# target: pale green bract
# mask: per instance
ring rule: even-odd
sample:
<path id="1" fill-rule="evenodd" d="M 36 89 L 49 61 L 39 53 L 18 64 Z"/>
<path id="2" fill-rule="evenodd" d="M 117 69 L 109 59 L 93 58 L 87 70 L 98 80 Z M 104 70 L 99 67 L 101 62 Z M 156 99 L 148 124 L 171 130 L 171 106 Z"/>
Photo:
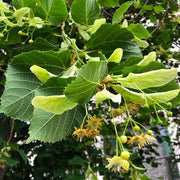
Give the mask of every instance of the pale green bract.
<path id="1" fill-rule="evenodd" d="M 9 12 L 10 11 L 6 4 L 7 3 L 5 3 L 1 1 L 0 2 L 0 11 L 7 12 Z"/>
<path id="2" fill-rule="evenodd" d="M 34 65 L 30 67 L 31 72 L 35 74 L 38 79 L 43 83 L 44 83 L 49 79 L 54 76 L 55 76 L 55 75 L 47 71 L 47 70 L 36 65 Z"/>
<path id="3" fill-rule="evenodd" d="M 116 92 L 121 94 L 125 99 L 134 103 L 140 104 L 144 104 L 146 103 L 150 104 L 154 104 L 158 103 L 167 102 L 176 97 L 180 91 L 179 89 L 172 90 L 170 91 L 154 93 L 147 94 L 143 93 L 140 93 L 134 92 L 130 90 L 119 85 L 114 85 L 113 88 Z"/>
<path id="4" fill-rule="evenodd" d="M 36 107 L 46 111 L 49 112 L 56 114 L 61 114 L 66 111 L 74 108 L 77 104 L 77 103 L 72 102 L 68 100 L 66 96 L 62 95 L 60 96 L 38 96 L 34 97 L 32 101 L 32 105 Z"/>
<path id="5" fill-rule="evenodd" d="M 30 8 L 26 7 L 23 7 L 23 8 L 16 10 L 13 15 L 15 17 L 17 21 L 17 23 L 19 26 L 22 25 L 22 21 L 24 16 L 30 12 Z"/>
<path id="6" fill-rule="evenodd" d="M 89 31 L 87 32 L 91 32 L 89 33 L 94 34 L 101 25 L 106 23 L 106 19 L 104 18 L 100 19 L 95 20 L 95 21 L 91 28 L 87 30 Z"/>
<path id="7" fill-rule="evenodd" d="M 98 104 L 103 101 L 107 99 L 111 99 L 113 102 L 118 103 L 120 104 L 121 102 L 121 95 L 120 94 L 114 95 L 116 94 L 113 94 L 105 89 L 97 93 L 96 94 L 95 98 L 96 102 L 96 108 L 98 108 Z"/>
<path id="8" fill-rule="evenodd" d="M 155 61 L 156 61 L 156 52 L 151 52 L 146 56 L 145 56 L 143 60 L 139 62 L 139 64 L 137 65 L 141 66 L 145 66 L 149 64 L 150 62 Z"/>
<path id="9" fill-rule="evenodd" d="M 115 49 L 113 53 L 111 55 L 108 60 L 108 62 L 112 62 L 119 63 L 121 61 L 123 54 L 123 49 L 122 48 L 119 48 Z"/>
<path id="10" fill-rule="evenodd" d="M 175 78 L 177 74 L 177 70 L 175 67 L 174 69 L 164 70 L 166 69 L 157 70 L 139 74 L 130 73 L 127 77 L 123 78 L 119 78 L 115 79 L 116 82 L 121 83 L 121 85 L 128 88 L 137 89 L 144 89 L 152 87 L 157 87 L 162 86 L 166 84 Z"/>
<path id="11" fill-rule="evenodd" d="M 132 40 L 135 41 L 138 45 L 139 47 L 146 48 L 150 45 L 149 44 L 147 41 L 143 40 L 142 40 L 139 38 L 135 36 L 136 37 Z"/>

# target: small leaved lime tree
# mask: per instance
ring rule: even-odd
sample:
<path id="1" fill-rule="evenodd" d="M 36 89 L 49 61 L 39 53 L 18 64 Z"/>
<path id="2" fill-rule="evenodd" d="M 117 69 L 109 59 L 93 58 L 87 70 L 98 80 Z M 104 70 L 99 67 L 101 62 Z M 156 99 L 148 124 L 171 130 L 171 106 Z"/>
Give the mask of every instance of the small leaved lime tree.
<path id="1" fill-rule="evenodd" d="M 29 136 L 26 143 L 36 140 L 44 142 L 54 143 L 60 141 L 70 134 L 77 136 L 77 140 L 85 144 L 87 138 L 91 138 L 95 139 L 100 134 L 103 124 L 108 123 L 104 117 L 108 111 L 102 112 L 101 117 L 91 113 L 90 103 L 95 100 L 97 109 L 104 100 L 104 105 L 110 112 L 114 130 L 115 137 L 115 152 L 113 156 L 107 158 L 107 163 L 106 168 L 114 172 L 118 171 L 132 179 L 137 179 L 142 177 L 145 169 L 134 164 L 132 156 L 134 146 L 138 146 L 140 149 L 156 140 L 151 130 L 146 128 L 143 124 L 138 122 L 133 118 L 140 108 L 155 114 L 149 118 L 155 125 L 166 123 L 166 120 L 160 118 L 158 114 L 159 109 L 164 110 L 168 116 L 172 116 L 171 107 L 179 103 L 179 87 L 175 79 L 177 75 L 177 68 L 169 69 L 156 60 L 156 51 L 149 52 L 143 57 L 141 50 L 150 46 L 145 40 L 151 36 L 143 24 L 130 22 L 124 19 L 124 13 L 130 8 L 137 8 L 141 7 L 140 1 L 128 1 L 124 3 L 119 7 L 119 1 L 74 0 L 73 2 L 61 0 L 34 0 L 30 1 L 26 0 L 12 0 L 12 6 L 7 6 L 5 2 L 0 2 L 1 23 L 0 32 L 0 46 L 3 50 L 5 56 L 11 59 L 5 74 L 6 78 L 5 87 L 1 100 L 1 112 L 5 114 L 9 117 L 30 123 Z M 115 12 L 112 18 L 112 23 L 108 23 L 101 15 L 101 6 L 118 7 Z M 9 151 L 6 147 L 1 153 L 1 167 L 5 166 Z M 91 160 L 89 160 L 88 167 L 86 174 L 87 179 L 91 177 L 97 179 L 91 168 Z M 119 129 L 116 117 L 121 115 L 124 117 L 122 122 L 123 128 Z M 155 11 L 162 10 L 156 7 Z M 132 135 L 127 135 L 130 130 Z M 129 151 L 127 147 L 131 147 Z"/>

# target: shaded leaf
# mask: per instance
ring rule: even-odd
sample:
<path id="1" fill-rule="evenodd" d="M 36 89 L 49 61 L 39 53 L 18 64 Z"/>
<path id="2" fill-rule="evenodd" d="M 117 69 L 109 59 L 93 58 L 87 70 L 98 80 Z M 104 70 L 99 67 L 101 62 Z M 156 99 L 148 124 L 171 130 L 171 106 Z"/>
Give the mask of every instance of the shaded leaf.
<path id="1" fill-rule="evenodd" d="M 44 111 L 40 109 L 35 109 L 33 117 L 31 120 L 31 125 L 29 131 L 30 136 L 28 140 L 28 142 L 30 142 L 35 139 L 45 142 L 56 142 L 62 140 L 65 136 L 70 134 L 74 129 L 74 127 L 79 127 L 82 122 L 83 118 L 84 118 L 85 112 L 84 108 L 82 106 L 78 106 L 73 109 L 69 111 L 67 111 L 62 114 L 58 115 Z"/>
<path id="2" fill-rule="evenodd" d="M 23 52 L 26 52 L 34 50 L 47 51 L 52 50 L 56 51 L 60 48 L 56 45 L 56 46 L 52 44 L 45 39 L 41 37 L 39 37 L 31 44 L 26 45 L 28 46 L 17 47 L 19 48 L 13 48 L 12 51 L 13 55 L 15 55 L 19 54 Z"/>
<path id="3" fill-rule="evenodd" d="M 99 50 L 101 51 L 108 57 L 112 54 L 114 50 L 118 48 L 122 48 L 123 50 L 123 59 L 125 59 L 131 56 L 140 56 L 141 58 L 141 53 L 139 48 L 136 44 L 136 43 L 131 41 L 134 37 L 130 31 L 125 28 L 121 28 L 120 25 L 116 24 L 112 25 L 113 24 L 103 24 L 91 37 L 89 41 L 88 41 L 86 45 L 89 50 Z"/>
<path id="4" fill-rule="evenodd" d="M 41 12 L 39 13 L 43 13 L 43 15 L 46 21 L 48 20 L 54 25 L 59 25 L 64 21 L 65 21 L 68 15 L 68 13 L 66 5 L 64 0 L 37 0 L 38 3 L 40 7 L 38 10 L 39 11 Z"/>
<path id="5" fill-rule="evenodd" d="M 40 82 L 30 70 L 30 67 L 35 64 L 40 66 L 57 75 L 61 73 L 65 69 L 69 66 L 70 62 L 70 55 L 71 55 L 69 51 L 55 52 L 47 51 L 43 52 L 37 51 L 32 51 L 27 53 L 23 53 L 17 56 L 15 56 L 12 62 L 9 66 L 6 72 L 6 79 L 5 90 L 3 94 L 2 99 L 1 112 L 4 112 L 8 116 L 25 121 L 29 120 L 32 116 L 33 111 L 33 107 L 31 101 L 34 96 L 34 91 L 40 84 Z"/>
<path id="6" fill-rule="evenodd" d="M 100 9 L 97 3 L 96 4 L 96 0 L 76 0 L 72 3 L 71 8 L 71 14 L 73 19 L 76 23 L 89 25 L 93 24 L 96 19 L 100 13 Z"/>

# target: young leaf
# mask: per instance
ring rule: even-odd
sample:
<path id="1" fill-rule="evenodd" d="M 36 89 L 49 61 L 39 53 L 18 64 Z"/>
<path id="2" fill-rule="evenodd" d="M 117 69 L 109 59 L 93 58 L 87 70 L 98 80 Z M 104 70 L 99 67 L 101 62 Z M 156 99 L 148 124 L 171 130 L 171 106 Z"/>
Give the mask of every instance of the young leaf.
<path id="1" fill-rule="evenodd" d="M 151 52 L 146 56 L 145 56 L 143 60 L 138 63 L 139 66 L 145 66 L 149 64 L 150 62 L 155 61 L 156 61 L 156 52 Z"/>
<path id="2" fill-rule="evenodd" d="M 114 50 L 118 48 L 122 48 L 123 50 L 123 55 L 122 59 L 126 59 L 131 56 L 140 56 L 141 58 L 141 53 L 139 48 L 134 41 L 133 43 L 132 40 L 134 37 L 132 33 L 126 28 L 121 28 L 119 24 L 113 24 L 115 25 L 109 24 L 104 24 L 100 26 L 100 27 L 91 37 L 89 41 L 88 41 L 86 45 L 89 51 L 90 50 L 99 50 L 108 57 L 112 54 Z"/>
<path id="3" fill-rule="evenodd" d="M 30 136 L 27 142 L 28 143 L 35 139 L 38 140 L 46 142 L 56 142 L 62 140 L 65 136 L 70 134 L 74 129 L 74 127 L 79 127 L 85 115 L 85 110 L 83 106 L 76 106 L 74 109 L 67 111 L 62 114 L 59 115 L 44 111 L 40 109 L 35 109 L 34 114 L 33 112 L 33 117 L 31 120 L 31 125 L 29 131 Z"/>
<path id="4" fill-rule="evenodd" d="M 107 99 L 111 99 L 112 101 L 116 103 L 120 103 L 121 101 L 121 95 L 119 94 L 116 95 L 111 93 L 105 89 L 97 93 L 96 94 L 95 98 L 96 102 L 96 108 L 98 108 L 98 104 L 103 101 Z"/>
<path id="5" fill-rule="evenodd" d="M 64 20 L 65 21 L 68 15 L 68 13 L 66 5 L 64 0 L 47 0 L 49 1 L 41 0 L 37 0 L 37 4 L 38 3 L 40 7 L 39 11 L 40 11 L 41 14 L 42 12 L 46 21 L 49 20 L 52 24 L 53 25 L 57 25 L 57 26 L 61 24 Z"/>
<path id="6" fill-rule="evenodd" d="M 77 23 L 82 24 L 89 25 L 93 24 L 95 20 L 98 16 L 100 13 L 100 9 L 97 3 L 96 4 L 96 0 L 76 0 L 72 3 L 71 8 L 71 13 L 73 20 Z"/>
<path id="7" fill-rule="evenodd" d="M 62 95 L 60 96 L 38 96 L 34 97 L 32 101 L 32 105 L 45 111 L 50 112 L 56 114 L 61 114 L 68 110 L 72 109 L 73 108 L 78 104 L 73 102 L 72 102 L 68 100 L 66 96 Z"/>
<path id="8" fill-rule="evenodd" d="M 117 48 L 117 50 L 116 48 L 110 57 L 109 56 L 108 62 L 112 62 L 119 63 L 121 61 L 123 53 L 123 50 L 121 48 Z"/>
<path id="9" fill-rule="evenodd" d="M 104 62 L 92 61 L 88 61 L 88 63 L 82 67 L 78 72 L 77 70 L 77 79 L 67 86 L 65 90 L 65 94 L 69 99 L 69 100 L 80 104 L 85 103 L 87 103 L 95 93 L 96 91 L 97 86 L 99 85 L 106 75 L 107 69 L 107 64 Z"/>
<path id="10" fill-rule="evenodd" d="M 115 12 L 113 16 L 112 23 L 113 24 L 120 23 L 122 21 L 123 17 L 123 15 L 133 3 L 133 1 L 128 1 L 130 2 L 127 2 L 121 5 Z"/>
<path id="11" fill-rule="evenodd" d="M 47 70 L 36 65 L 34 65 L 30 67 L 31 72 L 35 74 L 38 79 L 43 83 L 44 83 L 49 79 L 54 76 L 55 76 L 55 75 L 47 71 Z"/>
<path id="12" fill-rule="evenodd" d="M 130 73 L 127 77 L 123 78 L 116 79 L 117 82 L 121 83 L 121 85 L 128 88 L 137 89 L 144 89 L 152 87 L 157 87 L 162 86 L 166 84 L 175 78 L 177 74 L 177 69 L 172 69 L 166 70 L 164 69 L 152 71 L 145 73 L 138 74 Z"/>

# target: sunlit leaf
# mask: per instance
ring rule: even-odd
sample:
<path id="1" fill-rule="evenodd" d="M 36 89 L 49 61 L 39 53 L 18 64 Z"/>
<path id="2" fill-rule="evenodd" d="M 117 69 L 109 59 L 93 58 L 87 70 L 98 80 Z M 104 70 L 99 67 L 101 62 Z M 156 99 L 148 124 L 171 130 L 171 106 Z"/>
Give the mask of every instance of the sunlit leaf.
<path id="1" fill-rule="evenodd" d="M 88 61 L 88 63 L 81 68 L 81 69 L 77 71 L 77 79 L 67 86 L 65 90 L 65 95 L 70 99 L 68 100 L 73 101 L 81 104 L 83 103 L 87 103 L 95 93 L 96 91 L 97 86 L 99 85 L 106 75 L 107 69 L 107 65 L 105 62 L 97 61 Z"/>

